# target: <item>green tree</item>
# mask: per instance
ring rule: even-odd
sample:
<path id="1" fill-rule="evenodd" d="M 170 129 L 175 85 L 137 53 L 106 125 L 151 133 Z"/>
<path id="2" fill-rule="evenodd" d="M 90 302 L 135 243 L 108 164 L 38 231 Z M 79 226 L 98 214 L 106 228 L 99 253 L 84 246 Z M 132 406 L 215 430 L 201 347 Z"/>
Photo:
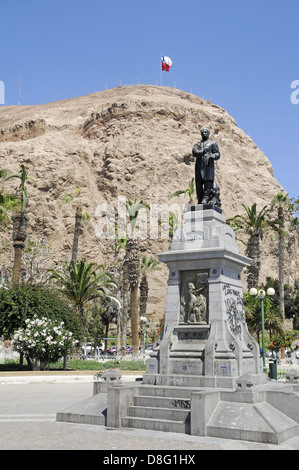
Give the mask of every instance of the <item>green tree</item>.
<path id="1" fill-rule="evenodd" d="M 20 184 L 17 192 L 20 198 L 21 204 L 21 210 L 17 214 L 12 217 L 13 227 L 13 243 L 15 254 L 13 268 L 12 281 L 14 284 L 18 284 L 20 280 L 21 265 L 22 257 L 22 252 L 24 248 L 27 235 L 27 230 L 29 219 L 27 211 L 28 197 L 27 188 L 27 184 L 28 180 L 35 182 L 32 178 L 28 176 L 28 172 L 22 163 L 20 166 L 20 173 L 10 175 L 5 177 L 4 180 L 5 181 L 15 178 L 20 179 Z"/>
<path id="2" fill-rule="evenodd" d="M 66 267 L 65 272 L 61 272 L 53 270 L 49 270 L 50 275 L 50 279 L 54 280 L 58 287 L 60 292 L 75 306 L 81 322 L 83 331 L 83 337 L 86 338 L 87 328 L 87 321 L 86 310 L 92 300 L 97 299 L 103 299 L 107 297 L 113 297 L 109 290 L 116 286 L 109 273 L 105 270 L 103 266 L 92 263 L 86 263 L 84 259 L 75 263 L 72 260 Z"/>
<path id="3" fill-rule="evenodd" d="M 20 164 L 20 173 L 11 175 L 5 176 L 3 181 L 6 181 L 11 179 L 14 178 L 20 179 L 20 184 L 17 192 L 19 193 L 21 202 L 21 210 L 23 213 L 26 209 L 28 202 L 28 195 L 27 188 L 26 183 L 27 185 L 28 180 L 35 182 L 36 181 L 32 178 L 28 176 L 28 172 L 23 164 Z"/>
<path id="4" fill-rule="evenodd" d="M 104 331 L 103 326 L 101 320 L 102 304 L 97 302 L 97 298 L 91 303 L 90 316 L 88 323 L 89 327 L 88 328 L 88 334 L 93 340 L 94 355 L 95 361 L 97 358 L 97 348 L 100 344 L 100 342 L 104 335 Z M 89 342 L 89 337 L 88 340 Z"/>
<path id="5" fill-rule="evenodd" d="M 148 274 L 152 271 L 160 269 L 160 264 L 157 260 L 152 257 L 142 256 L 140 268 L 141 268 L 141 279 L 139 288 L 140 292 L 140 316 L 146 317 L 147 310 L 148 294 L 149 289 L 148 280 Z"/>
<path id="6" fill-rule="evenodd" d="M 298 337 L 298 332 L 296 331 L 283 331 L 275 333 L 271 338 L 270 336 L 270 338 L 267 345 L 268 349 L 272 350 L 277 352 L 282 349 L 282 350 L 286 349 L 290 350 L 292 346 L 292 344 Z"/>
<path id="7" fill-rule="evenodd" d="M 246 245 L 246 255 L 253 260 L 248 269 L 247 276 L 247 286 L 249 291 L 251 287 L 256 287 L 259 283 L 259 276 L 261 264 L 260 258 L 261 254 L 261 240 L 263 240 L 264 235 L 267 230 L 271 229 L 277 232 L 280 230 L 280 221 L 276 220 L 272 221 L 267 217 L 270 211 L 270 209 L 266 206 L 259 212 L 257 212 L 257 204 L 255 203 L 250 207 L 243 204 L 246 214 L 242 216 L 238 214 L 231 219 L 227 219 L 227 223 L 238 233 L 240 232 L 247 235 L 248 239 Z"/>
<path id="8" fill-rule="evenodd" d="M 168 221 L 166 220 L 161 220 L 159 223 L 163 230 L 168 230 L 169 240 L 169 249 L 171 246 L 175 231 L 178 229 L 180 224 L 177 212 L 175 213 L 170 213 L 168 217 Z"/>
<path id="9" fill-rule="evenodd" d="M 287 305 L 287 312 L 286 312 L 289 318 L 293 318 L 293 327 L 295 330 L 299 330 L 299 280 L 297 279 L 294 284 L 294 286 L 290 294 L 287 298 L 289 299 L 289 301 Z"/>
<path id="10" fill-rule="evenodd" d="M 182 194 L 187 195 L 189 199 L 189 204 L 194 204 L 195 188 L 194 178 L 192 178 L 187 189 L 181 190 L 176 191 L 170 195 L 169 200 Z"/>
<path id="11" fill-rule="evenodd" d="M 109 299 L 105 299 L 102 303 L 100 308 L 100 312 L 101 324 L 102 324 L 104 328 L 105 342 L 105 353 L 107 350 L 107 340 L 109 333 L 109 328 L 111 323 L 117 323 L 118 308 L 117 304 Z"/>
<path id="12" fill-rule="evenodd" d="M 114 257 L 114 264 L 111 268 L 119 289 L 118 296 L 121 301 L 117 317 L 117 350 L 120 355 L 125 355 L 126 351 L 127 337 L 128 309 L 129 301 L 129 287 L 127 263 L 128 254 L 126 250 L 127 238 L 123 233 L 120 237 L 119 231 L 120 232 L 118 225 L 116 223 L 114 228 L 115 232 L 115 237 L 113 241 Z M 121 250 L 125 252 L 125 257 L 121 262 L 119 258 Z"/>
<path id="13" fill-rule="evenodd" d="M 261 313 L 261 306 L 260 299 L 256 296 L 251 296 L 248 292 L 243 294 L 244 302 L 244 307 L 246 318 L 247 325 L 251 333 L 256 334 L 257 339 L 259 344 L 260 334 L 262 330 Z M 269 331 L 270 337 L 272 336 L 273 332 L 283 333 L 283 320 L 282 315 L 279 309 L 275 305 L 273 301 L 270 297 L 266 295 L 264 299 L 264 321 L 265 329 Z"/>
<path id="14" fill-rule="evenodd" d="M 131 321 L 132 343 L 132 355 L 134 359 L 139 356 L 139 326 L 138 295 L 138 288 L 140 277 L 140 250 L 138 240 L 134 236 L 134 232 L 138 215 L 141 209 L 149 209 L 149 206 L 141 201 L 139 202 L 132 202 L 129 198 L 126 207 L 129 216 L 130 228 L 130 234 L 127 241 L 126 246 L 125 266 L 127 270 L 129 286 L 130 286 L 130 311 Z"/>
<path id="15" fill-rule="evenodd" d="M 83 231 L 83 223 L 89 221 L 90 217 L 88 213 L 84 209 L 80 197 L 81 191 L 81 187 L 75 187 L 75 195 L 70 193 L 65 195 L 63 199 L 63 203 L 67 203 L 71 204 L 76 199 L 75 214 L 75 220 L 73 240 L 72 248 L 71 261 L 76 262 L 78 257 L 78 253 L 79 239 L 80 235 L 82 235 Z"/>
<path id="16" fill-rule="evenodd" d="M 278 231 L 278 248 L 279 270 L 279 306 L 282 313 L 285 318 L 285 308 L 284 281 L 285 259 L 285 240 L 286 234 L 285 229 L 286 217 L 291 215 L 293 212 L 293 206 L 287 194 L 279 193 L 273 197 L 271 204 L 271 210 L 277 209 L 277 219 L 280 223 L 281 230 Z"/>
<path id="17" fill-rule="evenodd" d="M 158 261 L 152 257 L 143 256 L 141 260 L 141 278 L 139 287 L 140 293 L 140 300 L 139 298 L 140 306 L 140 317 L 147 317 L 147 311 L 148 295 L 149 289 L 148 280 L 148 276 L 151 271 L 158 270 L 160 269 L 160 265 Z M 144 325 L 142 325 L 140 339 L 140 344 L 144 344 L 144 337 L 145 333 L 144 329 Z"/>
<path id="18" fill-rule="evenodd" d="M 51 363 L 56 361 L 70 353 L 78 340 L 73 340 L 73 336 L 72 332 L 66 330 L 64 326 L 64 322 L 60 322 L 56 320 L 52 320 L 45 317 L 41 318 L 35 316 L 32 320 L 26 319 L 26 328 L 21 328 L 16 331 L 13 338 L 13 348 L 20 353 L 25 355 L 29 365 L 31 365 L 32 370 L 48 369 Z"/>
<path id="19" fill-rule="evenodd" d="M 2 188 L 0 191 L 0 231 L 4 229 L 8 224 L 10 220 L 10 214 L 17 209 L 20 204 L 20 200 L 17 196 L 12 194 L 7 194 Z M 0 169 L 0 180 L 4 181 L 7 174 L 7 170 Z"/>
<path id="20" fill-rule="evenodd" d="M 0 337 L 2 336 L 6 339 L 11 339 L 16 329 L 25 328 L 26 324 L 25 321 L 36 316 L 40 318 L 46 317 L 51 319 L 55 319 L 60 321 L 64 321 L 66 328 L 74 334 L 75 338 L 79 339 L 81 333 L 81 329 L 78 317 L 74 310 L 65 299 L 48 285 L 40 284 L 26 284 L 22 285 L 12 285 L 9 289 L 0 288 Z"/>

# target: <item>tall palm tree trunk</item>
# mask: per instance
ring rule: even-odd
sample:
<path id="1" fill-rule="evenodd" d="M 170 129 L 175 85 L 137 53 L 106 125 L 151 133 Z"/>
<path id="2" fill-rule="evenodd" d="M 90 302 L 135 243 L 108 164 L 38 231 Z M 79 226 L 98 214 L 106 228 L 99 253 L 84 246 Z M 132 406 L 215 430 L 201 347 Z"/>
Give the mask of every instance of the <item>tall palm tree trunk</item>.
<path id="1" fill-rule="evenodd" d="M 130 305 L 131 321 L 132 343 L 132 354 L 133 358 L 137 358 L 139 355 L 139 324 L 138 297 L 138 289 L 140 274 L 140 254 L 137 240 L 129 239 L 126 246 L 128 255 L 127 265 L 128 267 L 128 278 L 130 286 Z"/>
<path id="2" fill-rule="evenodd" d="M 140 317 L 146 317 L 147 310 L 148 294 L 149 289 L 148 282 L 146 275 L 143 275 L 141 279 L 140 286 Z M 142 325 L 140 336 L 140 344 L 143 345 L 144 343 L 145 332 L 144 329 L 144 325 Z"/>
<path id="3" fill-rule="evenodd" d="M 284 276 L 285 254 L 285 242 L 284 237 L 282 233 L 279 233 L 279 306 L 284 318 L 285 318 L 285 312 L 284 291 Z M 279 206 L 278 211 L 278 218 L 281 222 L 283 228 L 284 224 L 284 215 L 283 208 Z"/>
<path id="4" fill-rule="evenodd" d="M 82 224 L 82 209 L 81 205 L 77 205 L 76 207 L 75 220 L 74 235 L 73 239 L 72 252 L 71 261 L 76 262 L 77 260 L 78 254 L 78 250 L 79 238 L 83 231 Z"/>
<path id="5" fill-rule="evenodd" d="M 121 291 L 122 299 L 122 304 L 120 324 L 121 334 L 121 355 L 125 355 L 126 351 L 127 334 L 128 312 L 128 308 L 129 286 L 128 277 L 127 256 L 127 252 L 125 259 L 123 263 L 123 270 L 122 287 Z"/>
<path id="6" fill-rule="evenodd" d="M 279 306 L 284 318 L 285 318 L 285 310 L 284 291 L 284 274 L 285 254 L 285 244 L 284 237 L 280 235 L 279 242 Z"/>
<path id="7" fill-rule="evenodd" d="M 258 287 L 260 268 L 260 238 L 258 234 L 255 234 L 250 237 L 246 251 L 247 256 L 252 259 L 251 265 L 248 267 L 247 276 L 247 286 L 249 291 L 253 287 Z"/>
<path id="8" fill-rule="evenodd" d="M 145 318 L 147 309 L 148 295 L 149 290 L 148 281 L 146 275 L 143 275 L 141 279 L 140 286 L 140 316 L 144 316 Z"/>
<path id="9" fill-rule="evenodd" d="M 84 355 L 86 355 L 86 343 L 87 325 L 85 311 L 84 307 L 82 303 L 79 303 L 78 308 L 79 317 L 81 321 L 82 326 L 83 340 L 83 345 Z"/>
<path id="10" fill-rule="evenodd" d="M 12 283 L 15 284 L 19 284 L 21 273 L 22 252 L 24 247 L 24 243 L 22 242 L 15 242 L 13 246 L 14 246 L 14 261 L 13 266 Z"/>
<path id="11" fill-rule="evenodd" d="M 131 319 L 132 344 L 132 355 L 133 359 L 134 359 L 138 358 L 139 354 L 139 323 L 138 300 L 138 284 L 136 287 L 135 285 L 131 287 L 130 303 Z"/>
<path id="12" fill-rule="evenodd" d="M 14 252 L 15 252 L 13 268 L 12 281 L 13 284 L 18 284 L 20 281 L 21 270 L 22 254 L 27 236 L 27 232 L 28 222 L 29 219 L 26 213 L 23 211 L 18 214 L 12 217 L 13 225 L 13 240 Z"/>

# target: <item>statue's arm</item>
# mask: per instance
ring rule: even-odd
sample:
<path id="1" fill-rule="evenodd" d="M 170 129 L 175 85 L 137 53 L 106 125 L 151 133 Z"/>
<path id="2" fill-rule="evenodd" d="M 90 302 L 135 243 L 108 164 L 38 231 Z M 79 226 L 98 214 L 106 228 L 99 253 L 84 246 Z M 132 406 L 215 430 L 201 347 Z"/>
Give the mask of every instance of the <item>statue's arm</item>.
<path id="1" fill-rule="evenodd" d="M 193 291 L 196 293 L 201 291 L 205 289 L 206 286 L 205 285 L 201 287 L 200 286 L 197 290 Z"/>
<path id="2" fill-rule="evenodd" d="M 197 143 L 193 146 L 192 153 L 194 157 L 202 157 L 203 155 L 203 150 L 201 145 L 199 141 L 198 143 Z"/>
<path id="3" fill-rule="evenodd" d="M 213 142 L 212 147 L 212 155 L 214 160 L 218 160 L 220 158 L 220 154 L 218 146 L 219 145 L 215 142 Z"/>

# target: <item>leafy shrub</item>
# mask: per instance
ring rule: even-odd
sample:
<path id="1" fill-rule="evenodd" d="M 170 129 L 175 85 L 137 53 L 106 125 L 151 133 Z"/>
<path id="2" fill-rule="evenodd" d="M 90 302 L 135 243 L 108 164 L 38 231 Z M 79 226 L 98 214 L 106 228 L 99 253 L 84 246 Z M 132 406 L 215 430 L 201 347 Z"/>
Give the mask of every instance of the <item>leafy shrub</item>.
<path id="1" fill-rule="evenodd" d="M 27 319 L 25 322 L 27 327 L 18 329 L 13 336 L 13 348 L 20 353 L 23 353 L 27 360 L 32 364 L 32 368 L 36 369 L 40 367 L 43 369 L 49 367 L 50 363 L 54 362 L 65 355 L 70 352 L 77 342 L 77 340 L 73 341 L 73 334 L 65 329 L 64 322 L 60 322 L 56 320 L 52 320 L 45 318 L 40 319 L 36 316 L 32 319 Z"/>
<path id="2" fill-rule="evenodd" d="M 0 289 L 0 335 L 7 339 L 11 339 L 15 331 L 20 328 L 24 328 L 26 325 L 25 320 L 31 319 L 35 316 L 42 318 L 46 317 L 50 319 L 54 319 L 64 321 L 66 329 L 73 332 L 75 338 L 80 340 L 81 331 L 81 327 L 79 319 L 75 309 L 70 306 L 60 295 L 49 286 L 41 284 L 26 284 L 13 286 L 9 289 Z"/>

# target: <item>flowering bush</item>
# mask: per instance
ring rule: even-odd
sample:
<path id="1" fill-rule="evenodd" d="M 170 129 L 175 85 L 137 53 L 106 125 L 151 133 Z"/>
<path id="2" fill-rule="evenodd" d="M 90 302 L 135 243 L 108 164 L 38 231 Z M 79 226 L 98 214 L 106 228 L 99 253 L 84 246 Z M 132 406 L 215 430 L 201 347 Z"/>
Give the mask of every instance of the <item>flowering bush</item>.
<path id="1" fill-rule="evenodd" d="M 37 368 L 39 363 L 40 363 L 41 368 L 47 368 L 51 362 L 54 362 L 72 350 L 72 349 L 78 341 L 72 339 L 72 333 L 68 331 L 64 328 L 64 322 L 60 322 L 56 320 L 52 320 L 45 318 L 39 318 L 36 316 L 31 319 L 25 319 L 26 327 L 18 329 L 13 336 L 13 346 L 16 351 L 23 354 L 32 365 L 32 369 Z"/>
<path id="2" fill-rule="evenodd" d="M 284 345 L 284 341 L 282 337 L 278 335 L 276 335 L 267 341 L 267 348 L 272 351 L 278 352 Z"/>
<path id="3" fill-rule="evenodd" d="M 287 349 L 291 348 L 293 343 L 296 338 L 296 331 L 287 331 L 282 334 L 276 334 L 268 341 L 267 346 L 269 350 L 272 350 L 277 352 L 283 347 Z"/>

